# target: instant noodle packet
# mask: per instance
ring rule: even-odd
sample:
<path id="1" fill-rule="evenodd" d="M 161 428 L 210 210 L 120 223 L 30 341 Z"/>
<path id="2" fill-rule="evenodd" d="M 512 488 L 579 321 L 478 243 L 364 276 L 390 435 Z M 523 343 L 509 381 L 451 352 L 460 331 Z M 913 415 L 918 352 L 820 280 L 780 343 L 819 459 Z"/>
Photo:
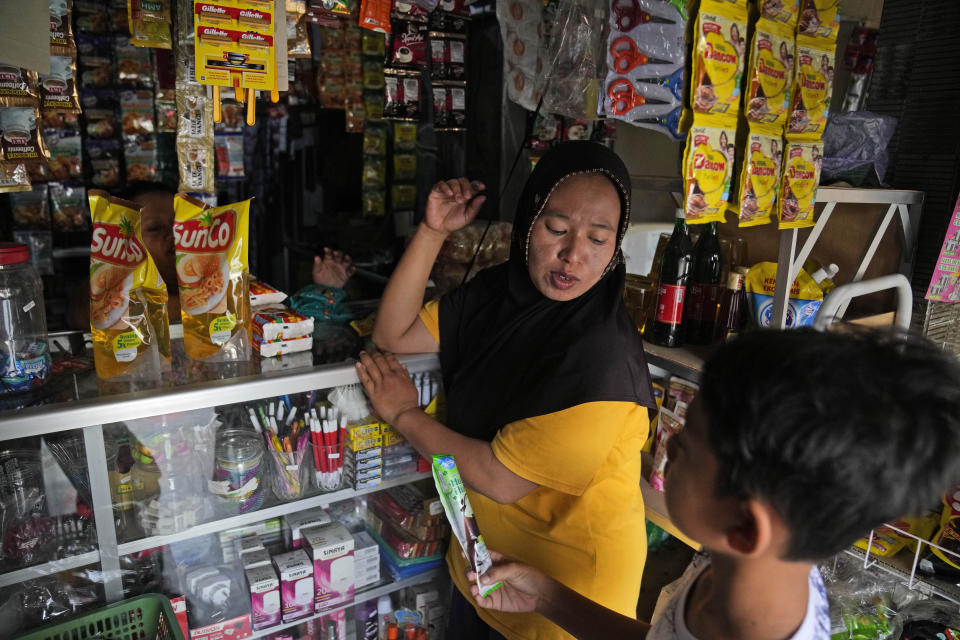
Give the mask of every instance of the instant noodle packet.
<path id="1" fill-rule="evenodd" d="M 829 115 L 831 98 L 833 91 L 835 44 L 798 36 L 796 45 L 797 53 L 794 86 L 791 93 L 791 103 L 787 126 L 787 136 L 796 139 L 802 138 L 815 139 L 822 137 Z"/>
<path id="2" fill-rule="evenodd" d="M 838 35 L 839 23 L 838 15 L 840 0 L 800 0 L 800 9 L 797 26 L 797 35 L 820 38 L 835 44 Z"/>
<path id="3" fill-rule="evenodd" d="M 738 5 L 712 0 L 704 0 L 697 18 L 694 35 L 694 45 L 690 102 L 695 114 L 718 114 L 735 117 L 739 111 L 741 79 L 744 70 L 746 49 L 747 15 L 745 8 Z"/>
<path id="4" fill-rule="evenodd" d="M 95 368 L 100 378 L 156 379 L 160 376 L 162 365 L 161 356 L 163 352 L 169 353 L 169 333 L 166 310 L 166 288 L 151 256 L 143 244 L 140 213 L 136 204 L 111 197 L 103 191 L 91 190 L 88 195 L 93 226 L 90 266 L 90 320 L 93 342 Z"/>
<path id="5" fill-rule="evenodd" d="M 758 125 L 750 125 L 743 148 L 743 154 L 737 192 L 737 206 L 730 207 L 738 214 L 740 227 L 758 226 L 769 223 L 776 204 L 783 150 L 783 141 L 778 130 L 770 130 Z"/>
<path id="6" fill-rule="evenodd" d="M 773 306 L 777 275 L 777 264 L 772 262 L 762 262 L 753 266 L 746 275 L 745 286 L 753 315 L 753 320 L 756 326 L 762 328 L 770 327 L 772 323 Z M 802 267 L 792 285 L 787 303 L 785 328 L 811 326 L 823 301 L 823 292 L 810 275 Z"/>
<path id="7" fill-rule="evenodd" d="M 683 166 L 685 189 L 684 207 L 687 224 L 702 224 L 714 221 L 723 221 L 728 204 L 735 154 L 736 122 L 728 119 L 700 117 L 695 121 L 688 134 Z"/>
<path id="8" fill-rule="evenodd" d="M 248 261 L 250 200 L 210 209 L 203 202 L 181 193 L 174 198 L 174 242 L 176 250 L 176 265 L 179 287 L 185 351 L 190 358 L 226 361 L 249 359 L 251 320 Z"/>
<path id="9" fill-rule="evenodd" d="M 823 146 L 821 141 L 792 141 L 788 139 L 785 152 L 777 201 L 780 229 L 809 227 L 815 224 L 814 209 L 821 171 Z"/>
<path id="10" fill-rule="evenodd" d="M 795 47 L 793 34 L 785 27 L 762 18 L 756 25 L 751 45 L 751 55 L 743 109 L 747 122 L 757 122 L 782 129 L 786 122 L 789 111 L 791 90 L 793 82 Z"/>
<path id="11" fill-rule="evenodd" d="M 755 0 L 755 6 L 761 18 L 765 18 L 774 22 L 784 25 L 791 33 L 795 30 L 799 13 L 799 0 Z"/>
<path id="12" fill-rule="evenodd" d="M 481 579 L 492 566 L 492 560 L 476 521 L 467 493 L 452 455 L 433 455 L 432 460 L 432 471 L 439 497 L 448 521 L 467 559 L 470 568 L 476 575 L 476 583 L 482 597 L 487 597 L 501 586 L 499 582 L 491 585 L 481 583 Z"/>
<path id="13" fill-rule="evenodd" d="M 885 525 L 876 528 L 873 532 L 872 542 L 867 536 L 855 542 L 855 546 L 865 551 L 869 549 L 871 554 L 881 557 L 892 557 L 905 548 L 915 549 L 916 540 L 900 532 L 906 532 L 923 540 L 929 540 L 939 524 L 939 517 L 936 513 L 925 516 L 917 517 L 906 517 L 890 522 L 889 526 Z"/>

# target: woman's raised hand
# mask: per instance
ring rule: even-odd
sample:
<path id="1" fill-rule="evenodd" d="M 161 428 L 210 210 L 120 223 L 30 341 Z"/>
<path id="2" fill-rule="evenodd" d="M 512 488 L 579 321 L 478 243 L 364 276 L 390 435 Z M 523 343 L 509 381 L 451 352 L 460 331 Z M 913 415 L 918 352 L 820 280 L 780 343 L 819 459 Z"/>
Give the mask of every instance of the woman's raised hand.
<path id="1" fill-rule="evenodd" d="M 445 235 L 463 228 L 473 221 L 487 197 L 481 194 L 485 189 L 485 185 L 478 181 L 471 181 L 465 178 L 436 182 L 428 197 L 424 222 L 426 226 L 432 230 Z"/>

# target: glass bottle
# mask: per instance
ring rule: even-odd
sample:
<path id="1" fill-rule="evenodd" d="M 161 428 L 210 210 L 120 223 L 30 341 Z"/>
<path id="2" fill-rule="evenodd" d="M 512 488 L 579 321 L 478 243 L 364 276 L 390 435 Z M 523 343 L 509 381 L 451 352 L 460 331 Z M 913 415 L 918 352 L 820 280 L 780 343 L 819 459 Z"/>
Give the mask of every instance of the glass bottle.
<path id="1" fill-rule="evenodd" d="M 744 311 L 746 303 L 744 288 L 745 277 L 743 273 L 735 271 L 728 275 L 727 285 L 721 298 L 719 313 L 714 333 L 714 342 L 719 344 L 731 340 L 742 330 L 744 323 Z"/>
<path id="2" fill-rule="evenodd" d="M 684 302 L 691 266 L 693 251 L 686 228 L 684 209 L 677 209 L 675 226 L 670 239 L 664 249 L 660 265 L 658 291 L 654 321 L 649 332 L 648 339 L 654 344 L 670 347 L 679 346 L 682 342 L 682 329 Z"/>
<path id="3" fill-rule="evenodd" d="M 694 250 L 693 265 L 684 313 L 684 324 L 685 342 L 692 344 L 709 344 L 713 337 L 720 297 L 723 290 L 721 277 L 723 268 L 723 263 L 717 231 L 717 222 L 710 222 L 700 236 Z"/>

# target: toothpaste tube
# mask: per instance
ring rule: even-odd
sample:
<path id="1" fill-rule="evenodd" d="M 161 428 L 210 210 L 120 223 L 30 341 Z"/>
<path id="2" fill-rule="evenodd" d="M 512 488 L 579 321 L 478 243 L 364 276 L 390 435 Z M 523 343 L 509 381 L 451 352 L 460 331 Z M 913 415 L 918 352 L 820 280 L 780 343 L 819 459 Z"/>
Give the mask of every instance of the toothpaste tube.
<path id="1" fill-rule="evenodd" d="M 453 456 L 449 455 L 434 455 L 432 467 L 433 476 L 444 511 L 453 531 L 466 555 L 471 569 L 477 574 L 477 585 L 483 598 L 486 597 L 500 587 L 501 583 L 490 585 L 482 585 L 480 579 L 492 566 L 492 560 L 476 520 Z"/>

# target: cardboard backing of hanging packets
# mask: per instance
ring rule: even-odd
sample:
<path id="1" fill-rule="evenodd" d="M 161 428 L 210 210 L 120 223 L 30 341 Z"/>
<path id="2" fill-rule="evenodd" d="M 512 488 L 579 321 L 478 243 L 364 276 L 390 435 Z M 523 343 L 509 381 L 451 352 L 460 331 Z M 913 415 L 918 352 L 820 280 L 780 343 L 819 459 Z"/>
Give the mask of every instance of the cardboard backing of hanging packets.
<path id="1" fill-rule="evenodd" d="M 270 91 L 274 89 L 277 77 L 274 38 L 275 30 L 273 10 L 275 5 L 271 0 L 221 0 L 217 2 L 194 2 L 196 34 L 195 59 L 197 79 L 200 83 L 211 85 Z"/>

